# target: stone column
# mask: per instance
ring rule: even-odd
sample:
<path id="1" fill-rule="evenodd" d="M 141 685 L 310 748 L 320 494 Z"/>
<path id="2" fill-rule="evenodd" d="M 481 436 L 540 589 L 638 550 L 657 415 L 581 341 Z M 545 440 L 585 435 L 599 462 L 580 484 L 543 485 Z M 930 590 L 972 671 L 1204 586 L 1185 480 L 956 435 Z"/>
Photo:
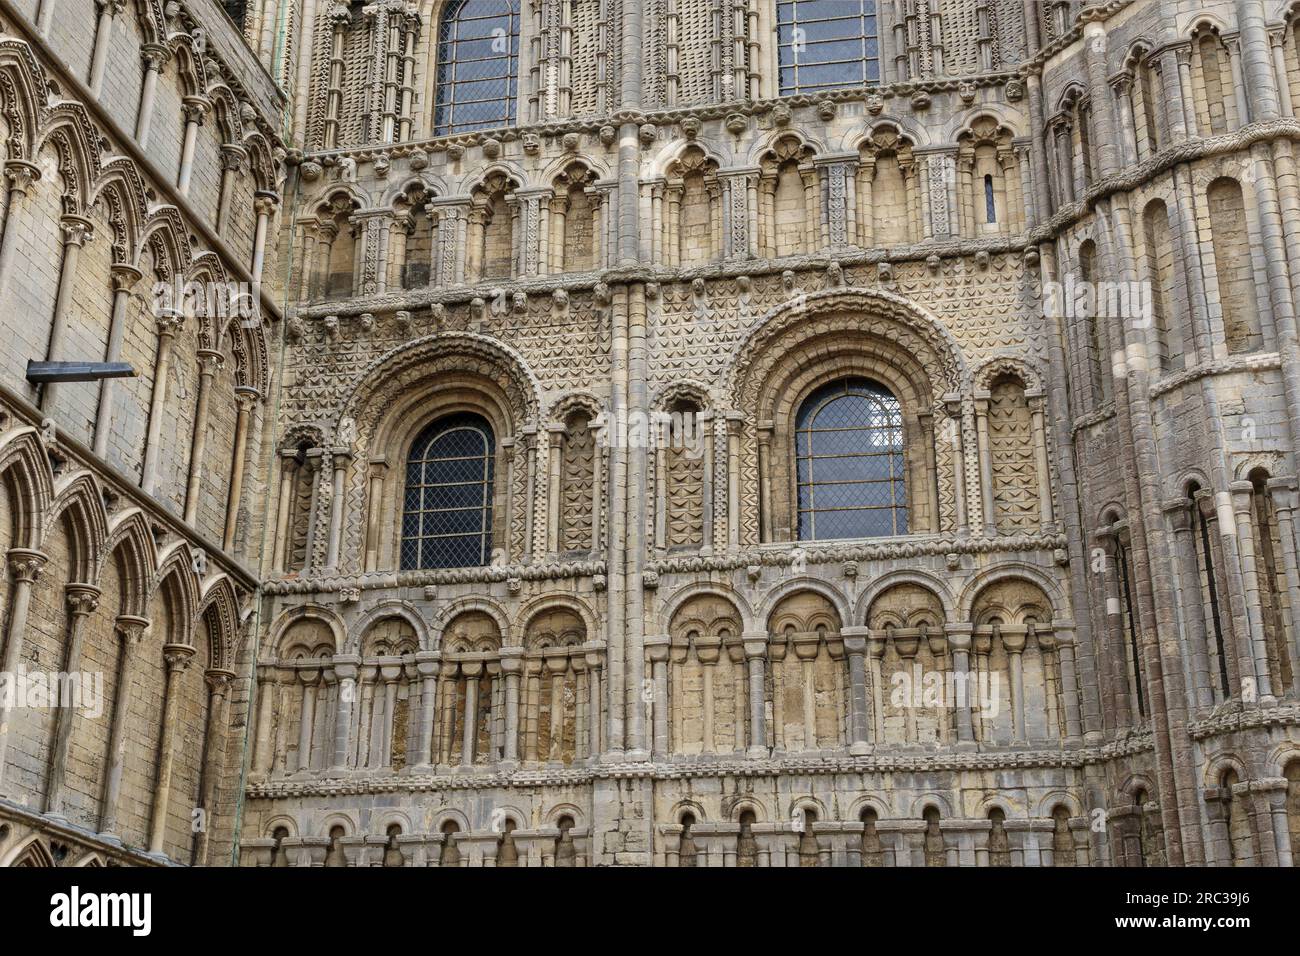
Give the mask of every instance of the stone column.
<path id="1" fill-rule="evenodd" d="M 337 447 L 332 450 L 332 474 L 329 525 L 329 537 L 327 543 L 326 570 L 337 569 L 339 559 L 344 516 L 346 471 L 352 456 L 351 451 L 345 447 Z"/>
<path id="2" fill-rule="evenodd" d="M 1248 481 L 1235 481 L 1230 484 L 1232 508 L 1235 518 L 1235 530 L 1241 568 L 1241 583 L 1248 621 L 1251 655 L 1257 682 L 1257 691 L 1261 702 L 1273 697 L 1260 595 L 1261 588 L 1256 559 L 1255 548 L 1253 502 L 1253 484 Z"/>
<path id="3" fill-rule="evenodd" d="M 228 552 L 233 548 L 239 514 L 241 507 L 250 414 L 253 404 L 260 396 L 255 388 L 248 386 L 236 386 L 235 391 L 236 400 L 238 404 L 229 495 L 227 504 L 223 537 L 223 549 Z"/>
<path id="4" fill-rule="evenodd" d="M 60 227 L 63 233 L 63 256 L 46 356 L 48 361 L 59 361 L 64 359 L 63 344 L 73 304 L 72 300 L 75 289 L 80 253 L 84 244 L 94 238 L 94 227 L 90 220 L 77 215 L 65 214 L 60 218 Z M 39 405 L 47 411 L 55 407 L 56 384 L 51 382 L 43 385 Z"/>
<path id="5" fill-rule="evenodd" d="M 1291 643 L 1293 690 L 1300 696 L 1300 557 L 1297 550 L 1295 511 L 1297 507 L 1297 497 L 1294 477 L 1270 478 L 1268 485 L 1277 518 L 1279 536 L 1281 543 L 1282 559 L 1289 597 L 1289 614 L 1288 621 Z"/>
<path id="6" fill-rule="evenodd" d="M 953 654 L 953 669 L 956 685 L 964 689 L 965 698 L 953 702 L 956 712 L 956 725 L 958 746 L 975 744 L 973 711 L 979 709 L 978 690 L 978 681 L 970 679 L 977 677 L 970 665 L 970 653 L 973 644 L 971 624 L 945 624 L 944 632 Z"/>
<path id="7" fill-rule="evenodd" d="M 466 678 L 465 714 L 463 725 L 461 766 L 464 770 L 472 767 L 476 754 L 478 687 L 483 671 L 483 663 L 479 661 L 463 661 L 460 667 Z"/>
<path id="8" fill-rule="evenodd" d="M 388 467 L 386 457 L 370 458 L 368 498 L 364 568 L 367 572 L 377 570 L 380 543 L 384 485 Z"/>
<path id="9" fill-rule="evenodd" d="M 354 655 L 336 655 L 333 659 L 333 668 L 338 687 L 333 732 L 330 775 L 341 775 L 348 770 L 349 743 L 353 718 L 353 712 L 357 694 L 357 682 L 360 659 Z"/>
<path id="10" fill-rule="evenodd" d="M 739 547 L 741 516 L 740 447 L 741 429 L 743 425 L 743 413 L 734 410 L 726 412 L 727 456 L 727 533 L 728 549 L 735 552 Z"/>
<path id="11" fill-rule="evenodd" d="M 1208 637 L 1201 591 L 1200 570 L 1194 537 L 1191 508 L 1187 499 L 1172 499 L 1164 503 L 1163 509 L 1174 540 L 1173 563 L 1179 590 L 1178 601 L 1188 646 L 1186 652 L 1191 663 L 1193 684 L 1190 694 L 1194 708 L 1205 710 L 1213 706 L 1213 689 L 1208 656 Z"/>
<path id="12" fill-rule="evenodd" d="M 226 744 L 226 730 L 229 724 L 229 695 L 231 683 L 237 675 L 232 671 L 212 668 L 206 671 L 204 677 L 209 693 L 201 778 L 200 806 L 202 810 L 201 828 L 197 834 L 193 858 L 195 865 L 211 865 L 210 854 L 213 815 L 216 811 L 218 781 L 224 768 Z"/>
<path id="13" fill-rule="evenodd" d="M 121 614 L 114 623 L 121 647 L 118 663 L 117 686 L 107 751 L 108 761 L 104 778 L 104 788 L 101 803 L 99 829 L 102 837 L 111 841 L 119 841 L 115 832 L 127 743 L 126 731 L 131 695 L 130 690 L 134 684 L 137 651 L 150 624 L 148 619 Z"/>
<path id="14" fill-rule="evenodd" d="M 976 388 L 975 395 L 975 408 L 982 509 L 984 516 L 984 530 L 986 536 L 995 536 L 997 533 L 991 461 L 991 450 L 989 438 L 988 419 L 989 391 Z"/>
<path id="15" fill-rule="evenodd" d="M 110 268 L 113 291 L 113 304 L 105 356 L 107 362 L 119 361 L 126 328 L 127 309 L 131 291 L 144 275 L 140 270 L 126 263 L 113 263 Z M 112 402 L 115 379 L 103 379 L 99 385 L 99 394 L 93 443 L 94 453 L 101 458 L 107 458 L 112 419 Z"/>
<path id="16" fill-rule="evenodd" d="M 212 102 L 203 96 L 193 95 L 183 97 L 183 113 L 185 120 L 181 157 L 177 180 L 177 189 L 184 196 L 188 196 L 189 188 L 191 183 L 198 131 L 208 113 L 212 108 Z"/>
<path id="17" fill-rule="evenodd" d="M 651 724 L 651 745 L 653 758 L 657 760 L 666 759 L 670 752 L 671 741 L 669 732 L 668 695 L 668 681 L 669 639 L 667 635 L 646 636 L 644 642 L 650 666 L 651 680 L 650 694 L 646 695 L 644 687 L 640 698 L 642 705 L 649 703 L 652 709 Z"/>
<path id="18" fill-rule="evenodd" d="M 1013 719 L 1013 743 L 1024 743 L 1026 739 L 1026 728 L 1024 698 L 1023 665 L 1022 655 L 1025 645 L 1025 635 L 1021 633 L 1011 634 L 995 624 L 993 637 L 1000 638 L 1009 657 Z"/>
<path id="19" fill-rule="evenodd" d="M 1054 519 L 1045 423 L 1045 395 L 1040 391 L 1026 393 L 1026 398 L 1030 404 L 1035 466 L 1040 507 L 1040 522 L 1043 530 L 1049 530 L 1054 524 Z"/>
<path id="20" fill-rule="evenodd" d="M 502 648 L 501 665 L 505 688 L 504 702 L 505 716 L 503 755 L 503 762 L 510 767 L 517 766 L 519 759 L 520 709 L 520 678 L 522 673 L 523 655 L 523 648 Z"/>
<path id="21" fill-rule="evenodd" d="M 849 672 L 849 710 L 848 719 L 849 753 L 854 756 L 862 756 L 871 753 L 867 723 L 866 657 L 869 629 L 864 626 L 849 626 L 841 629 L 845 652 L 848 658 Z"/>
<path id="22" fill-rule="evenodd" d="M 211 384 L 217 370 L 222 363 L 222 354 L 216 350 L 200 348 L 197 352 L 199 371 L 198 391 L 185 498 L 184 521 L 192 526 L 196 523 L 200 487 L 206 443 Z"/>
<path id="23" fill-rule="evenodd" d="M 601 710 L 602 692 L 601 688 L 602 650 L 599 644 L 588 642 L 585 659 L 588 670 L 588 712 L 589 754 L 593 762 L 599 760 L 602 742 L 601 733 Z"/>
<path id="24" fill-rule="evenodd" d="M 45 554 L 30 549 L 14 548 L 6 553 L 6 563 L 13 579 L 8 606 L 9 621 L 0 674 L 15 675 L 19 667 L 25 636 L 33 586 L 41 570 L 49 559 Z M 5 694 L 0 699 L 0 782 L 2 782 L 5 768 L 5 756 L 12 725 L 12 715 L 16 702 L 11 694 Z"/>
<path id="25" fill-rule="evenodd" d="M 54 740 L 46 790 L 45 809 L 47 813 L 64 820 L 63 808 L 70 738 L 76 712 L 83 704 L 82 700 L 67 701 L 60 694 L 55 713 Z M 67 606 L 67 642 L 62 671 L 70 675 L 80 672 L 84 641 L 85 621 L 96 609 L 100 596 L 100 590 L 90 584 L 67 584 L 65 591 Z"/>
<path id="26" fill-rule="evenodd" d="M 269 774 L 271 763 L 270 747 L 273 716 L 274 696 L 277 690 L 273 665 L 269 663 L 256 664 L 257 698 L 257 717 L 256 732 L 251 769 L 252 774 L 259 775 Z"/>
<path id="27" fill-rule="evenodd" d="M 266 242 L 271 220 L 279 201 L 275 193 L 266 191 L 257 191 L 254 198 L 254 206 L 256 218 L 252 257 L 250 269 L 252 280 L 252 305 L 260 314 L 262 282 L 265 260 Z"/>
<path id="28" fill-rule="evenodd" d="M 175 311 L 165 311 L 155 317 L 158 339 L 157 353 L 143 465 L 141 488 L 147 494 L 153 495 L 157 487 L 161 439 L 169 381 L 171 355 L 174 338 L 183 323 L 183 314 Z"/>
<path id="29" fill-rule="evenodd" d="M 235 182 L 246 166 L 248 153 L 244 147 L 234 144 L 221 144 L 220 152 L 221 172 L 217 212 L 214 223 L 218 233 L 224 235 L 229 224 L 229 217 Z"/>
<path id="30" fill-rule="evenodd" d="M 27 195 L 32 183 L 40 179 L 41 174 L 39 166 L 25 160 L 8 160 L 4 165 L 3 187 L 6 191 L 6 200 L 0 212 L 0 299 L 3 299 L 8 282 L 8 278 L 12 273 L 13 251 L 22 240 L 17 234 L 19 230 L 18 224 L 22 205 L 21 200 Z"/>
<path id="31" fill-rule="evenodd" d="M 144 74 L 135 131 L 135 136 L 138 146 L 144 151 L 149 144 L 158 80 L 171 55 L 171 49 L 164 44 L 147 43 L 142 46 L 141 55 L 144 62 Z"/>
<path id="32" fill-rule="evenodd" d="M 566 429 L 562 423 L 551 423 L 546 426 L 547 434 L 547 511 L 546 550 L 548 555 L 554 556 L 559 551 L 559 534 L 561 518 L 561 459 L 562 445 Z"/>
<path id="33" fill-rule="evenodd" d="M 195 654 L 195 648 L 185 644 L 166 644 L 163 649 L 166 672 L 164 693 L 162 739 L 160 745 L 160 756 L 149 828 L 149 853 L 156 854 L 163 853 L 171 792 L 177 733 L 180 677 Z"/>
<path id="34" fill-rule="evenodd" d="M 93 97 L 98 99 L 102 91 L 102 84 L 112 39 L 112 28 L 114 19 L 125 7 L 124 0 L 96 0 L 99 11 L 97 27 L 95 33 L 91 65 L 88 82 L 88 86 Z M 45 0 L 46 5 L 52 5 L 55 0 Z"/>

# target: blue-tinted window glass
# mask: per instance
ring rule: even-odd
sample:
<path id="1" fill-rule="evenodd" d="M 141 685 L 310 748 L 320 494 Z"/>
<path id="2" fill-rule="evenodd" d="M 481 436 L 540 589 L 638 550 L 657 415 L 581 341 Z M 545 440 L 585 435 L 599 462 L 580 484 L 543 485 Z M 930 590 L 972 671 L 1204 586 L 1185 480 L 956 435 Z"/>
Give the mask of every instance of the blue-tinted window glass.
<path id="1" fill-rule="evenodd" d="M 847 89 L 878 83 L 880 75 L 876 0 L 778 0 L 778 52 L 781 94 L 786 95 L 824 90 Z"/>
<path id="2" fill-rule="evenodd" d="M 514 121 L 517 86 L 520 15 L 520 0 L 456 0 L 447 6 L 439 25 L 435 131 L 440 134 L 510 125 Z"/>

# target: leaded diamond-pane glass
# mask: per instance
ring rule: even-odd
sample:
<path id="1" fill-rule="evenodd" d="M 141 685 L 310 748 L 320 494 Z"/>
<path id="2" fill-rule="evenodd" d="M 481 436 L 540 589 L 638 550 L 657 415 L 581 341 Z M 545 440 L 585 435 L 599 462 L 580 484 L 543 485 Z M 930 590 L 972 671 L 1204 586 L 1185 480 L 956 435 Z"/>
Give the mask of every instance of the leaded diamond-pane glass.
<path id="1" fill-rule="evenodd" d="M 519 0 L 455 0 L 448 4 L 439 25 L 435 125 L 437 134 L 505 126 L 514 122 L 518 72 L 520 9 Z"/>
<path id="2" fill-rule="evenodd" d="M 782 95 L 858 87 L 879 82 L 880 72 L 876 0 L 778 0 L 778 52 L 780 72 L 780 91 Z"/>
<path id="3" fill-rule="evenodd" d="M 490 424 L 480 416 L 464 412 L 435 421 L 416 439 L 408 459 L 402 528 L 401 565 L 403 570 L 487 565 L 491 556 L 492 498 L 495 441 Z"/>
<path id="4" fill-rule="evenodd" d="M 807 398 L 798 411 L 795 436 L 799 540 L 819 540 L 889 536 L 907 533 L 907 513 L 901 408 L 897 399 L 882 385 L 869 379 L 847 378 L 825 385 Z"/>

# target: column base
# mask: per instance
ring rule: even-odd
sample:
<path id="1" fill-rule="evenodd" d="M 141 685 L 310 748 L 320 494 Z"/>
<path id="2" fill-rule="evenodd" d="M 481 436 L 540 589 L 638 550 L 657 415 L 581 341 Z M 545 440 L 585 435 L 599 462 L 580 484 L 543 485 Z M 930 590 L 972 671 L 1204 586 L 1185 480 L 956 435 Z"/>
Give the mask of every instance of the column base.
<path id="1" fill-rule="evenodd" d="M 769 750 L 765 747 L 756 745 L 749 748 L 746 752 L 746 756 L 751 759 L 765 759 L 769 757 Z"/>
<path id="2" fill-rule="evenodd" d="M 852 756 L 867 756 L 873 753 L 873 745 L 867 742 L 859 741 L 851 744 L 849 748 L 849 754 Z"/>
<path id="3" fill-rule="evenodd" d="M 650 762 L 650 751 L 643 749 L 634 749 L 623 752 L 623 760 L 627 762 Z"/>

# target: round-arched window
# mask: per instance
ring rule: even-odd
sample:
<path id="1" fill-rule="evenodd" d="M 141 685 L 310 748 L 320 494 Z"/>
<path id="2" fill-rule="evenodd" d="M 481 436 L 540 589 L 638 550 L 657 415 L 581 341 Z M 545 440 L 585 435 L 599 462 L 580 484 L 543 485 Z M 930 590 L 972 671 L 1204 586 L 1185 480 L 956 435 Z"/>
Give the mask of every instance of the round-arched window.
<path id="1" fill-rule="evenodd" d="M 436 420 L 417 437 L 408 456 L 403 511 L 401 562 L 402 570 L 479 566 L 488 564 L 491 556 L 493 475 L 495 442 L 491 425 L 478 414 L 460 413 Z"/>
<path id="2" fill-rule="evenodd" d="M 795 434 L 799 540 L 853 539 L 907 534 L 907 512 L 901 407 L 896 397 L 882 384 L 866 378 L 844 378 L 825 385 L 809 396 L 798 409 Z"/>
<path id="3" fill-rule="evenodd" d="M 437 135 L 510 125 L 514 122 L 519 50 L 520 0 L 455 0 L 446 7 L 439 24 L 434 125 Z"/>

